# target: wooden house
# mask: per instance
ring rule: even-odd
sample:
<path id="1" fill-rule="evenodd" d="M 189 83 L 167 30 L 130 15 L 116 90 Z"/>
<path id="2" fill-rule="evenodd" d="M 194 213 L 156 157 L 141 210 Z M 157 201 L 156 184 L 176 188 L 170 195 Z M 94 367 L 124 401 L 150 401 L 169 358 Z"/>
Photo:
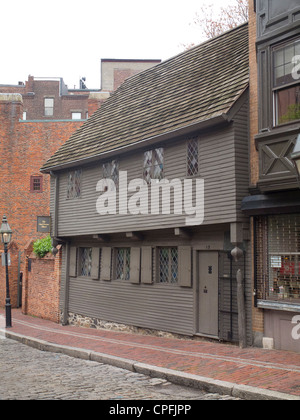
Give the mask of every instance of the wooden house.
<path id="1" fill-rule="evenodd" d="M 248 25 L 246 24 L 208 41 L 126 80 L 102 106 L 45 164 L 41 170 L 51 174 L 52 183 L 51 202 L 52 235 L 55 243 L 63 243 L 63 261 L 61 285 L 61 302 L 62 322 L 66 323 L 79 317 L 85 317 L 95 324 L 104 321 L 192 336 L 197 335 L 232 341 L 238 341 L 236 285 L 236 269 L 241 268 L 244 274 L 248 344 L 252 343 L 251 314 L 252 298 L 249 243 L 249 219 L 240 211 L 242 198 L 248 195 L 249 179 L 248 140 L 248 87 L 249 79 L 248 48 Z M 231 257 L 231 251 L 237 244 L 244 252 L 244 257 L 236 264 Z"/>

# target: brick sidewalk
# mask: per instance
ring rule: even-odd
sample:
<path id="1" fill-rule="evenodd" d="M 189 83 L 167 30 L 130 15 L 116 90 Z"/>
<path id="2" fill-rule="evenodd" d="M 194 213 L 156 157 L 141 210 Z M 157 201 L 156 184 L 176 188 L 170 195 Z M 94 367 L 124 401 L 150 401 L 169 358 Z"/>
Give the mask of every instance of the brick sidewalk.
<path id="1" fill-rule="evenodd" d="M 300 397 L 300 354 L 291 352 L 259 349 L 255 348 L 241 349 L 232 345 L 185 339 L 174 339 L 104 330 L 87 329 L 69 326 L 64 327 L 51 322 L 23 315 L 20 310 L 13 310 L 13 328 L 8 330 L 9 332 L 59 345 L 96 352 L 107 355 L 188 374 L 192 374 L 211 379 L 283 393 Z M 0 309 L 0 315 L 4 315 L 4 311 Z"/>

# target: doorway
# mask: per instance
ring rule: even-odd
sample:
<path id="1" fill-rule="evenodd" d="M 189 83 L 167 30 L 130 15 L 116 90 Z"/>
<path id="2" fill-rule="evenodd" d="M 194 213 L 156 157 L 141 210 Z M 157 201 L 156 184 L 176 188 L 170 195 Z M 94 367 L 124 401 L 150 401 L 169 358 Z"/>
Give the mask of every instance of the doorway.
<path id="1" fill-rule="evenodd" d="M 219 336 L 219 297 L 218 299 L 219 291 L 219 256 L 218 252 L 199 252 L 198 261 L 198 275 L 199 279 L 198 288 L 198 333 L 201 335 L 210 336 L 216 338 Z"/>

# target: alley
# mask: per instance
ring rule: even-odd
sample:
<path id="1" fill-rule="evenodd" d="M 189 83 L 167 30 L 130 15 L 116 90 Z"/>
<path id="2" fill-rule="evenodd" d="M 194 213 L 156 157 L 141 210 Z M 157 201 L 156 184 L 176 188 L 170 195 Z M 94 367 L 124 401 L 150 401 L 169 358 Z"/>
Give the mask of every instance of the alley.
<path id="1" fill-rule="evenodd" d="M 40 351 L 11 340 L 0 338 L 0 400 L 227 400 L 233 398 L 216 394 L 206 394 L 200 391 L 174 385 L 164 380 L 150 378 L 146 376 L 107 365 L 94 362 L 76 359 L 60 354 L 49 353 Z"/>

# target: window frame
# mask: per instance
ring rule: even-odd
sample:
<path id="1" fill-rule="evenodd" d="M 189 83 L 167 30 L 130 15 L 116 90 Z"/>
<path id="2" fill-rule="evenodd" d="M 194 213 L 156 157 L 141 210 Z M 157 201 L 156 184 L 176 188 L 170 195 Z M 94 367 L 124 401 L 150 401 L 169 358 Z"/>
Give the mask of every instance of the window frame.
<path id="1" fill-rule="evenodd" d="M 186 174 L 188 178 L 191 178 L 199 176 L 199 141 L 198 137 L 191 137 L 193 138 L 188 138 L 186 141 Z M 189 153 L 190 151 L 189 147 L 192 142 L 194 142 L 197 146 L 197 169 L 194 174 L 190 173 L 189 174 L 190 164 L 190 157 Z"/>
<path id="2" fill-rule="evenodd" d="M 116 281 L 123 281 L 127 283 L 131 282 L 130 281 L 131 273 L 131 247 L 116 247 L 118 248 L 114 248 L 114 277 Z M 120 251 L 124 251 L 124 255 L 122 271 L 118 269 L 118 262 L 119 258 L 118 256 Z M 118 277 L 119 273 L 118 272 L 119 270 L 122 275 L 122 278 Z"/>
<path id="3" fill-rule="evenodd" d="M 174 246 L 159 246 L 161 247 L 157 247 L 156 254 L 156 284 L 166 285 L 171 286 L 178 287 L 180 286 L 179 271 L 179 251 L 178 247 Z M 166 281 L 162 281 L 161 279 L 162 274 L 161 265 L 161 256 L 160 254 L 163 250 L 168 252 L 168 260 L 167 277 L 168 277 Z M 177 272 L 176 281 L 172 281 L 172 251 L 176 251 L 177 257 L 177 263 L 176 261 L 177 268 Z"/>
<path id="4" fill-rule="evenodd" d="M 277 51 L 284 50 L 284 51 L 290 46 L 292 46 L 299 42 L 300 45 L 300 37 L 296 37 L 285 42 L 274 46 L 271 49 L 271 78 L 272 76 L 271 85 L 272 96 L 273 118 L 273 127 L 280 127 L 285 125 L 299 122 L 300 118 L 294 119 L 287 121 L 280 122 L 280 118 L 284 118 L 284 115 L 280 117 L 279 114 L 279 107 L 278 103 L 279 99 L 279 93 L 290 89 L 294 87 L 299 87 L 299 111 L 300 109 L 300 79 L 292 81 L 287 82 L 277 86 L 275 76 L 277 68 L 281 67 L 285 67 L 290 63 L 283 61 L 282 66 L 275 67 L 275 55 Z M 282 76 L 287 77 L 289 73 Z M 294 65 L 293 63 L 290 64 Z"/>
<path id="5" fill-rule="evenodd" d="M 67 175 L 67 195 L 66 199 L 69 200 L 77 199 L 82 197 L 82 176 L 83 172 L 82 169 L 76 169 L 78 170 L 69 171 Z M 73 177 L 72 181 L 70 178 L 71 174 Z M 77 189 L 76 187 L 77 184 Z"/>
<path id="6" fill-rule="evenodd" d="M 53 97 L 44 97 L 44 116 L 47 117 L 53 117 L 54 115 L 54 110 L 55 98 Z M 52 102 L 52 106 L 46 106 L 46 102 L 47 100 L 51 100 Z M 47 110 L 51 110 L 49 114 L 47 111 Z"/>
<path id="7" fill-rule="evenodd" d="M 34 175 L 30 177 L 30 192 L 33 193 L 43 193 L 43 176 L 41 175 Z M 39 180 L 39 184 L 40 188 L 38 189 L 35 188 L 35 181 L 38 180 Z"/>
<path id="8" fill-rule="evenodd" d="M 78 277 L 88 278 L 88 279 L 92 278 L 93 262 L 93 248 L 91 247 L 79 247 L 78 252 Z M 84 250 L 88 250 L 89 255 L 88 255 L 90 258 L 89 265 L 88 269 L 89 269 L 88 275 L 84 274 L 83 273 L 83 267 L 82 262 L 83 254 Z"/>
<path id="9" fill-rule="evenodd" d="M 146 185 L 151 185 L 152 180 L 160 181 L 165 178 L 165 151 L 164 147 L 158 147 L 156 148 L 155 148 L 144 151 L 143 156 L 143 180 L 148 184 Z M 156 161 L 155 158 L 158 150 L 162 157 L 162 163 L 155 164 Z M 161 176 L 159 177 L 154 177 L 155 173 L 155 168 L 158 168 L 156 167 L 160 167 L 160 172 Z M 147 163 L 146 159 L 146 155 L 151 153 L 151 164 L 145 164 Z M 145 172 L 149 170 L 149 177 Z"/>
<path id="10" fill-rule="evenodd" d="M 114 160 L 104 162 L 102 165 L 102 173 L 103 179 L 108 179 L 112 180 L 115 184 L 117 190 L 119 183 L 119 177 L 120 167 L 119 160 L 117 159 L 112 159 Z"/>

